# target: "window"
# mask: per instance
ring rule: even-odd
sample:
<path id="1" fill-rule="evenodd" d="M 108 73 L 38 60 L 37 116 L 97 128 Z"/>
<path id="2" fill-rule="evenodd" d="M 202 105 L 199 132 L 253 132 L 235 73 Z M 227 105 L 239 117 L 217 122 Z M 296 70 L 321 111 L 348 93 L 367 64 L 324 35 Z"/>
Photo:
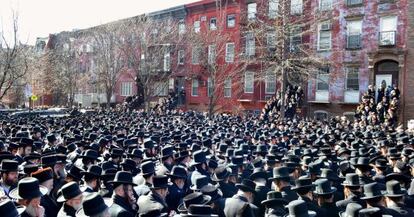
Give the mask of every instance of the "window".
<path id="1" fill-rule="evenodd" d="M 157 96 L 167 96 L 168 94 L 169 81 L 165 81 L 167 82 L 156 82 L 155 85 L 155 90 L 154 95 Z"/>
<path id="2" fill-rule="evenodd" d="M 381 17 L 380 20 L 380 25 L 379 42 L 381 46 L 386 46 L 395 45 L 396 43 L 396 39 L 397 21 L 397 17 L 395 16 L 388 16 L 386 17 Z"/>
<path id="3" fill-rule="evenodd" d="M 303 10 L 303 1 L 301 0 L 291 0 L 290 11 L 291 9 L 291 14 L 294 15 L 302 14 Z"/>
<path id="4" fill-rule="evenodd" d="M 225 61 L 228 63 L 230 63 L 234 61 L 234 55 L 235 47 L 234 43 L 226 43 L 226 50 Z"/>
<path id="5" fill-rule="evenodd" d="M 191 95 L 194 96 L 198 96 L 198 91 L 199 83 L 198 79 L 194 79 L 192 80 L 192 84 Z"/>
<path id="6" fill-rule="evenodd" d="M 185 32 L 185 27 L 186 29 L 185 24 L 184 20 L 180 20 L 178 26 L 179 34 L 184 34 Z"/>
<path id="7" fill-rule="evenodd" d="M 199 64 L 200 50 L 200 48 L 196 46 L 194 48 L 193 46 L 192 53 L 192 64 Z"/>
<path id="8" fill-rule="evenodd" d="M 266 39 L 267 45 L 269 48 L 275 48 L 276 46 L 276 31 L 269 31 L 266 35 Z"/>
<path id="9" fill-rule="evenodd" d="M 213 95 L 213 86 L 214 88 L 213 82 L 211 77 L 209 77 L 207 81 L 207 96 L 210 97 Z"/>
<path id="10" fill-rule="evenodd" d="M 217 19 L 214 17 L 210 19 L 210 30 L 216 30 L 217 28 Z"/>
<path id="11" fill-rule="evenodd" d="M 299 46 L 302 42 L 302 28 L 300 27 L 293 27 L 290 32 L 290 50 L 293 52 L 298 52 L 299 50 Z"/>
<path id="12" fill-rule="evenodd" d="M 170 59 L 170 53 L 166 53 L 165 55 L 164 53 L 164 62 L 163 66 L 165 67 L 163 67 L 164 71 L 170 71 L 171 62 Z"/>
<path id="13" fill-rule="evenodd" d="M 347 48 L 352 49 L 362 48 L 361 47 L 361 42 L 362 24 L 362 20 L 353 20 L 347 22 Z"/>
<path id="14" fill-rule="evenodd" d="M 329 22 L 326 22 L 319 24 L 318 29 L 319 27 L 318 36 L 318 50 L 327 50 L 331 49 L 331 23 Z"/>
<path id="15" fill-rule="evenodd" d="M 257 8 L 257 4 L 255 3 L 250 3 L 248 4 L 247 5 L 247 16 L 248 20 L 254 20 L 256 18 Z"/>
<path id="16" fill-rule="evenodd" d="M 133 83 L 134 82 L 122 82 L 121 85 L 121 96 L 130 96 L 132 95 Z"/>
<path id="17" fill-rule="evenodd" d="M 231 78 L 226 78 L 224 82 L 224 97 L 231 97 L 231 94 L 232 82 Z"/>
<path id="18" fill-rule="evenodd" d="M 255 40 L 254 33 L 252 32 L 248 32 L 246 35 L 246 56 L 251 56 L 255 55 Z"/>
<path id="19" fill-rule="evenodd" d="M 319 10 L 322 11 L 327 11 L 332 9 L 332 0 L 319 0 Z"/>
<path id="20" fill-rule="evenodd" d="M 275 19 L 277 16 L 279 4 L 279 0 L 269 0 L 269 6 L 268 4 L 269 8 L 268 15 L 270 19 Z"/>
<path id="21" fill-rule="evenodd" d="M 229 14 L 231 15 L 227 15 L 227 27 L 230 28 L 235 27 L 236 18 L 234 14 Z"/>
<path id="22" fill-rule="evenodd" d="M 208 48 L 208 64 L 214 64 L 216 61 L 216 45 L 209 45 Z"/>
<path id="23" fill-rule="evenodd" d="M 349 91 L 358 91 L 359 89 L 359 77 L 358 79 L 359 69 L 356 67 L 348 67 L 346 73 L 346 90 Z"/>
<path id="24" fill-rule="evenodd" d="M 348 0 L 346 1 L 347 5 L 348 6 L 353 6 L 362 5 L 362 0 Z"/>
<path id="25" fill-rule="evenodd" d="M 178 64 L 180 65 L 184 65 L 185 60 L 184 51 L 185 50 L 179 50 L 178 53 Z"/>
<path id="26" fill-rule="evenodd" d="M 246 71 L 245 73 L 244 90 L 245 93 L 253 93 L 254 87 L 254 72 Z"/>
<path id="27" fill-rule="evenodd" d="M 328 91 L 329 89 L 329 68 L 327 67 L 325 68 L 320 69 L 317 75 L 317 91 Z"/>
<path id="28" fill-rule="evenodd" d="M 200 32 L 200 21 L 195 21 L 194 24 L 194 32 L 196 33 Z"/>
<path id="29" fill-rule="evenodd" d="M 276 91 L 276 77 L 275 73 L 271 72 L 269 72 L 266 74 L 265 83 L 265 93 L 268 94 L 274 94 Z"/>

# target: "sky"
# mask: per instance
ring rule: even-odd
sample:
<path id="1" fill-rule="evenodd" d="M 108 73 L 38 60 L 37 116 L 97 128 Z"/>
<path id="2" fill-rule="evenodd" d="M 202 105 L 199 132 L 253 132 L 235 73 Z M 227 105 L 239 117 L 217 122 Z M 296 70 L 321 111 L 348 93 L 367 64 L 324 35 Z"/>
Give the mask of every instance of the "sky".
<path id="1" fill-rule="evenodd" d="M 22 43 L 34 44 L 37 37 L 46 37 L 51 33 L 57 33 L 63 31 L 69 31 L 75 29 L 82 29 L 133 16 L 184 4 L 197 1 L 198 0 L 0 0 L 0 32 L 5 32 L 6 38 L 10 38 L 10 33 L 12 29 L 12 24 L 13 11 L 18 14 L 19 38 Z"/>

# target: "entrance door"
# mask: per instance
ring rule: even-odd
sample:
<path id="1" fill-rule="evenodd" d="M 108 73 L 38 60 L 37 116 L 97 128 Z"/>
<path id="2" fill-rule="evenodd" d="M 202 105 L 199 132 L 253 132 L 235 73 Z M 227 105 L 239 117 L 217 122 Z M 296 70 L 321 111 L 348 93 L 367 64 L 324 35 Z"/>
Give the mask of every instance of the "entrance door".
<path id="1" fill-rule="evenodd" d="M 376 88 L 377 89 L 383 86 L 385 86 L 387 89 L 388 86 L 392 86 L 392 74 L 377 74 L 375 79 L 376 83 L 375 82 Z M 378 97 L 378 91 L 377 90 L 376 92 L 376 100 Z"/>

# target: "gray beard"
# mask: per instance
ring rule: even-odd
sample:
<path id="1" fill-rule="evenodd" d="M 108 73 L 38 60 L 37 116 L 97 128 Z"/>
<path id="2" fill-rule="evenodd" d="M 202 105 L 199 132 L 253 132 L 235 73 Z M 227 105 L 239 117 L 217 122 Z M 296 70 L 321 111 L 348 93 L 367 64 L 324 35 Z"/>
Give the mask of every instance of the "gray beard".
<path id="1" fill-rule="evenodd" d="M 25 212 L 29 214 L 30 216 L 35 217 L 36 217 L 36 212 L 34 208 L 30 205 L 26 207 Z"/>

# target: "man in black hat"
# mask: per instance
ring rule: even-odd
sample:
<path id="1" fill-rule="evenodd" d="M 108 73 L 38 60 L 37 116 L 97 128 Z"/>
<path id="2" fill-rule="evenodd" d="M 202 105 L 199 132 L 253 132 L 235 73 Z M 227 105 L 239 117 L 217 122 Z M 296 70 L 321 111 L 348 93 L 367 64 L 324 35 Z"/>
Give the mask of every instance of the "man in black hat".
<path id="1" fill-rule="evenodd" d="M 144 179 L 137 183 L 141 183 L 136 187 L 134 188 L 135 192 L 139 198 L 142 195 L 146 195 L 150 193 L 151 190 L 150 189 L 152 186 L 153 182 L 153 178 L 155 174 L 155 164 L 150 160 L 147 161 L 142 163 L 141 166 L 141 175 L 140 173 L 139 177 L 134 177 L 137 179 Z"/>
<path id="2" fill-rule="evenodd" d="M 32 151 L 33 144 L 33 140 L 29 138 L 21 138 L 19 143 L 19 147 L 15 156 L 16 156 L 16 161 L 20 164 L 24 162 L 24 160 L 23 158 L 27 155 L 29 155 Z"/>
<path id="3" fill-rule="evenodd" d="M 219 165 L 215 170 L 213 175 L 211 176 L 211 180 L 215 182 L 217 182 L 218 187 L 223 194 L 224 199 L 225 198 L 229 198 L 233 196 L 237 193 L 238 189 L 233 185 L 229 183 L 229 177 L 231 173 L 232 172 L 230 168 L 224 165 Z"/>
<path id="4" fill-rule="evenodd" d="M 122 158 L 123 154 L 123 150 L 120 148 L 112 148 L 111 151 L 110 156 L 111 156 L 109 160 L 107 161 L 109 162 L 116 168 L 118 168 L 120 163 L 121 163 Z"/>
<path id="5" fill-rule="evenodd" d="M 52 169 L 49 167 L 44 169 L 40 169 L 32 173 L 31 172 L 31 176 L 37 179 L 38 179 L 40 185 L 46 187 L 48 190 L 47 194 L 43 195 L 41 199 L 40 205 L 45 208 L 45 217 L 52 217 L 56 216 L 59 210 L 59 207 L 55 200 L 52 197 L 51 192 L 53 188 L 53 173 Z"/>
<path id="6" fill-rule="evenodd" d="M 311 178 L 307 176 L 302 176 L 295 180 L 295 185 L 291 189 L 296 192 L 299 197 L 299 199 L 305 201 L 307 206 L 308 210 L 316 212 L 316 216 L 321 216 L 321 210 L 313 199 L 313 196 L 312 191 L 314 187 L 312 183 Z"/>
<path id="7" fill-rule="evenodd" d="M 258 211 L 258 207 L 253 204 L 256 184 L 252 181 L 247 179 L 244 179 L 241 184 L 235 184 L 239 190 L 236 195 L 230 198 L 226 199 L 225 204 L 224 213 L 226 217 L 234 217 L 239 216 L 248 217 L 252 217 L 256 216 Z"/>
<path id="8" fill-rule="evenodd" d="M 307 209 L 306 204 L 304 201 L 300 200 L 293 200 L 295 201 L 291 201 L 287 206 L 289 213 L 288 215 L 285 215 L 285 217 L 314 217 L 315 215 L 315 213 L 314 212 Z"/>
<path id="9" fill-rule="evenodd" d="M 203 175 L 209 177 L 211 177 L 210 176 L 207 171 L 208 171 L 207 161 L 206 156 L 206 152 L 205 154 L 204 150 L 199 150 L 195 152 L 194 151 L 192 163 L 191 161 L 190 166 L 190 167 L 194 167 L 195 170 L 189 174 L 188 179 L 189 180 L 187 180 L 190 185 L 193 184 L 195 184 L 195 178 L 198 176 Z"/>
<path id="10" fill-rule="evenodd" d="M 21 215 L 21 217 L 33 217 L 44 216 L 45 208 L 40 205 L 41 197 L 48 192 L 47 188 L 39 185 L 39 181 L 35 178 L 31 177 L 21 179 L 18 183 L 18 186 L 10 192 L 9 196 L 14 199 L 16 199 L 18 204 L 26 207 L 26 210 Z"/>
<path id="11" fill-rule="evenodd" d="M 173 160 L 174 149 L 171 145 L 167 145 L 163 147 L 161 151 L 161 161 L 159 165 L 157 165 L 156 170 L 156 175 L 167 175 L 171 170 L 173 166 L 174 158 Z"/>
<path id="12" fill-rule="evenodd" d="M 267 198 L 260 203 L 263 205 L 263 212 L 264 212 L 266 216 L 280 217 L 284 217 L 287 213 L 285 206 L 287 204 L 287 200 L 286 200 L 282 198 L 282 194 L 279 192 L 273 191 L 271 191 L 267 193 Z M 260 215 L 263 216 L 265 215 Z"/>
<path id="13" fill-rule="evenodd" d="M 168 192 L 169 192 L 166 198 L 166 202 L 168 205 L 169 210 L 177 210 L 177 208 L 180 203 L 181 198 L 185 197 L 186 192 L 185 185 L 185 181 L 187 178 L 187 173 L 186 168 L 185 168 L 181 166 L 174 166 L 172 169 L 171 174 L 169 174 L 169 175 L 171 182 L 168 187 Z"/>
<path id="14" fill-rule="evenodd" d="M 387 191 L 385 195 L 385 201 L 388 208 L 396 211 L 403 216 L 414 216 L 414 210 L 411 208 L 407 207 L 404 203 L 404 196 L 406 195 L 406 191 L 401 189 L 400 183 L 399 182 L 395 180 L 391 180 L 386 183 L 386 187 Z"/>
<path id="15" fill-rule="evenodd" d="M 16 187 L 16 185 L 18 181 L 18 162 L 13 160 L 4 160 L 1 162 L 1 166 L 0 170 L 1 174 L 0 187 L 0 191 L 3 191 L 5 195 L 9 195 L 10 190 L 11 190 Z"/>
<path id="16" fill-rule="evenodd" d="M 82 200 L 83 196 L 78 184 L 75 182 L 70 182 L 64 185 L 63 185 L 60 191 L 61 194 L 57 200 L 57 202 L 63 202 L 63 205 L 59 211 L 57 215 L 57 217 L 75 217 L 76 215 L 76 211 L 80 209 L 82 206 Z"/>
<path id="17" fill-rule="evenodd" d="M 76 214 L 77 217 L 90 217 L 94 216 L 105 217 L 110 217 L 109 208 L 108 206 L 111 205 L 110 201 L 106 200 L 103 199 L 102 196 L 97 193 L 92 193 L 90 194 L 85 196 L 82 202 L 82 208 L 77 211 Z"/>
<path id="18" fill-rule="evenodd" d="M 115 180 L 109 182 L 112 183 L 114 188 L 112 197 L 113 201 L 112 205 L 109 209 L 109 213 L 114 217 L 134 217 L 136 212 L 135 207 L 136 200 L 133 194 L 133 186 L 137 186 L 132 181 L 132 174 L 128 172 L 124 171 L 118 171 L 115 176 Z"/>
<path id="19" fill-rule="evenodd" d="M 372 208 L 374 207 L 379 208 L 381 213 L 384 214 L 398 217 L 401 216 L 397 211 L 390 209 L 385 207 L 385 202 L 383 194 L 381 191 L 381 188 L 377 182 L 371 182 L 373 183 L 365 184 L 364 187 L 364 195 L 361 199 L 365 201 L 367 205 L 367 208 Z"/>
<path id="20" fill-rule="evenodd" d="M 259 216 L 263 216 L 264 214 L 265 207 L 263 206 L 261 202 L 267 198 L 267 193 L 271 190 L 267 185 L 267 179 L 268 179 L 266 171 L 260 167 L 254 169 L 252 174 L 250 176 L 250 180 L 254 181 L 256 185 L 255 191 L 256 191 L 253 204 L 259 207 Z"/>
<path id="21" fill-rule="evenodd" d="M 140 215 L 144 215 L 153 210 L 160 210 L 162 214 L 168 212 L 168 206 L 165 200 L 168 193 L 168 176 L 154 176 L 153 179 L 153 185 L 151 188 L 151 192 L 147 195 L 141 196 L 138 200 L 138 208 L 139 206 L 138 212 Z"/>
<path id="22" fill-rule="evenodd" d="M 100 166 L 96 165 L 91 165 L 88 169 L 87 171 L 82 171 L 81 174 L 83 174 L 84 184 L 81 188 L 82 188 L 83 192 L 90 193 L 94 192 L 98 192 L 100 187 L 100 180 L 102 173 L 102 169 Z"/>
<path id="23" fill-rule="evenodd" d="M 340 210 L 337 208 L 334 202 L 334 198 L 333 194 L 336 190 L 336 188 L 332 187 L 330 183 L 327 179 L 319 179 L 315 181 L 315 183 L 316 187 L 314 193 L 316 195 L 316 199 L 321 210 L 321 216 L 338 216 Z"/>
<path id="24" fill-rule="evenodd" d="M 362 195 L 362 188 L 361 190 L 362 183 L 361 183 L 358 175 L 354 173 L 347 173 L 345 179 L 342 183 L 344 187 L 344 195 L 345 199 L 336 202 L 336 206 L 342 211 L 344 211 L 349 203 L 357 203 L 361 205 L 363 207 L 367 206 L 366 205 L 364 201 L 360 199 Z"/>
<path id="25" fill-rule="evenodd" d="M 289 202 L 297 199 L 298 198 L 297 194 L 293 191 L 291 190 L 290 177 L 289 172 L 289 168 L 285 167 L 275 167 L 273 171 L 273 177 L 268 179 L 272 181 L 275 186 L 275 190 L 279 192 L 281 192 L 285 199 Z"/>

